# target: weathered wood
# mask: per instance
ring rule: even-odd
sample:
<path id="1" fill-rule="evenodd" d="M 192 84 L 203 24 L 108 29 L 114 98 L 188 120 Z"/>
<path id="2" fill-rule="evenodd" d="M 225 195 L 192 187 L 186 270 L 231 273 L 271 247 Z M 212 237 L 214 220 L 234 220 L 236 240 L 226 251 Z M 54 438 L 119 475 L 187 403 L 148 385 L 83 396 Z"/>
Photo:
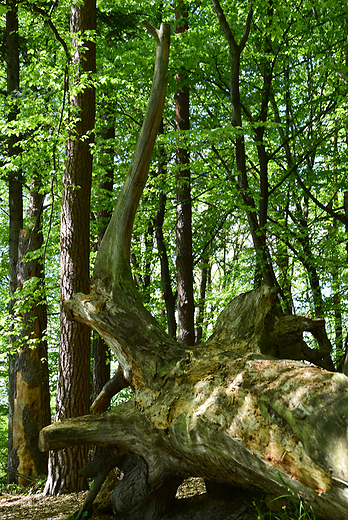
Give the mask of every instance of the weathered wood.
<path id="1" fill-rule="evenodd" d="M 154 145 L 161 121 L 164 108 L 168 74 L 170 31 L 169 25 L 163 23 L 158 31 L 146 21 L 142 22 L 156 41 L 156 57 L 153 81 L 148 107 L 124 185 L 109 225 L 105 233 L 99 249 L 94 268 L 94 279 L 102 279 L 106 285 L 111 283 L 116 293 L 122 279 L 122 286 L 132 293 L 134 297 L 138 297 L 130 270 L 130 248 L 133 224 L 135 215 L 141 195 L 147 179 Z"/>
<path id="2" fill-rule="evenodd" d="M 110 402 L 111 398 L 123 389 L 129 386 L 129 382 L 125 380 L 122 370 L 118 370 L 114 376 L 106 383 L 99 394 L 95 400 L 92 404 L 91 409 L 94 414 L 100 412 L 105 409 L 106 405 Z"/>
<path id="3" fill-rule="evenodd" d="M 68 304 L 79 319 L 89 321 L 108 342 L 113 330 L 114 337 L 109 346 L 128 361 L 131 352 L 137 351 L 144 359 L 130 379 L 135 394 L 132 400 L 101 416 L 89 416 L 52 425 L 41 432 L 41 449 L 57 449 L 69 443 L 80 443 L 115 446 L 121 454 L 131 453 L 146 460 L 148 468 L 148 484 L 153 489 L 172 476 L 198 475 L 210 480 L 249 487 L 252 483 L 277 495 L 288 488 L 310 502 L 317 512 L 338 519 L 345 518 L 348 505 L 348 440 L 347 435 L 348 413 L 348 379 L 344 375 L 330 372 L 296 361 L 275 359 L 268 354 L 293 334 L 300 347 L 299 331 L 309 328 L 305 318 L 283 316 L 279 311 L 274 290 L 263 287 L 234 299 L 220 316 L 214 333 L 208 341 L 190 349 L 168 348 L 173 343 L 160 344 L 156 329 L 149 328 L 146 336 L 148 348 L 144 344 L 143 322 L 133 319 L 131 344 L 125 343 L 129 333 L 122 326 L 119 308 L 109 300 L 101 314 L 93 312 L 93 299 L 76 298 Z M 156 347 L 160 355 L 152 362 L 151 378 L 146 355 L 156 353 Z M 161 361 L 165 349 L 167 354 L 167 365 Z M 149 351 L 152 336 L 154 352 Z"/>
<path id="4" fill-rule="evenodd" d="M 122 460 L 110 450 L 107 450 L 91 461 L 83 468 L 79 472 L 80 475 L 87 478 L 96 477 L 88 493 L 86 498 L 75 519 L 76 520 L 82 520 L 84 511 L 89 511 L 96 497 L 100 490 L 110 471 Z"/>

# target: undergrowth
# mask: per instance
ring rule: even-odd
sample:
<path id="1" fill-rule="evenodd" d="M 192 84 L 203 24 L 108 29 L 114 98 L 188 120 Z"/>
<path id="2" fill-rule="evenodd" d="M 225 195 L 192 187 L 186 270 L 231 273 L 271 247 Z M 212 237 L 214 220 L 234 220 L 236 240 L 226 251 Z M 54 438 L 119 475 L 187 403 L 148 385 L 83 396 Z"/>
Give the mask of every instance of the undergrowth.
<path id="1" fill-rule="evenodd" d="M 270 495 L 266 495 L 266 498 L 261 500 L 259 503 L 254 503 L 254 505 L 258 515 L 258 520 L 320 520 L 321 518 L 314 513 L 311 506 L 306 504 L 302 500 L 298 501 L 294 497 L 290 491 L 286 494 L 275 498 Z"/>
<path id="2" fill-rule="evenodd" d="M 0 405 L 0 491 L 3 491 L 6 485 L 7 477 L 7 460 L 8 438 L 8 406 Z"/>

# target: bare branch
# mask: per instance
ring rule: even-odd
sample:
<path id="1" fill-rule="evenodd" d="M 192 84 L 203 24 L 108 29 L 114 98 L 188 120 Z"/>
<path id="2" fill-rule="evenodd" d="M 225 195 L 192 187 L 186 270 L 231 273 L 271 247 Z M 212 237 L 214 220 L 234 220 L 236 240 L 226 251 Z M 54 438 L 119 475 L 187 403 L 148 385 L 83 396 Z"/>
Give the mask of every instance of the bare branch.
<path id="1" fill-rule="evenodd" d="M 101 244 L 97 257 L 94 272 L 94 280 L 98 279 L 109 280 L 113 286 L 117 283 L 127 287 L 135 297 L 137 293 L 131 276 L 130 263 L 130 248 L 132 231 L 135 214 L 147 179 L 154 146 L 161 120 L 164 106 L 168 74 L 170 28 L 168 24 L 162 24 L 159 31 L 146 22 L 142 22 L 155 38 L 157 47 L 153 82 L 148 107 L 125 182 L 115 210 Z"/>

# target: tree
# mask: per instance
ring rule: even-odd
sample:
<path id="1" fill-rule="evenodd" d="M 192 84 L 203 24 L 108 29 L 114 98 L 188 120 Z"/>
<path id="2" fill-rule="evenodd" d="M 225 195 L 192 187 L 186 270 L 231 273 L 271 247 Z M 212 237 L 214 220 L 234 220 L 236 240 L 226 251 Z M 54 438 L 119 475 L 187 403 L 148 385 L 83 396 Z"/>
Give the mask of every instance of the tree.
<path id="1" fill-rule="evenodd" d="M 17 291 L 16 312 L 20 326 L 16 347 L 17 348 L 15 370 L 15 397 L 13 411 L 12 443 L 18 459 L 18 465 L 16 473 L 19 485 L 30 485 L 36 477 L 47 474 L 47 457 L 38 451 L 38 435 L 42 427 L 51 423 L 47 343 L 46 339 L 47 319 L 47 309 L 44 285 L 44 271 L 43 260 L 40 254 L 43 242 L 41 219 L 43 209 L 44 195 L 39 193 L 36 188 L 35 176 L 29 195 L 29 217 L 31 226 L 27 229 L 21 229 L 19 240 L 17 272 L 19 291 Z"/>
<path id="2" fill-rule="evenodd" d="M 32 160 L 29 168 L 22 156 L 27 152 L 21 118 L 25 119 L 21 98 L 25 89 L 24 82 L 19 82 L 19 54 L 18 5 L 11 1 L 7 15 L 6 33 L 7 63 L 7 84 L 10 101 L 9 118 L 10 133 L 8 154 L 11 162 L 9 180 L 10 218 L 10 311 L 12 319 L 10 342 L 9 399 L 9 433 L 8 482 L 15 482 L 21 485 L 30 485 L 36 477 L 47 474 L 47 458 L 38 451 L 37 442 L 40 429 L 51 422 L 47 342 L 46 338 L 47 320 L 47 309 L 44 284 L 43 236 L 42 232 L 44 201 L 44 174 L 42 170 L 36 171 L 36 163 Z M 28 207 L 25 213 L 27 222 L 24 229 L 23 214 L 23 186 L 28 190 L 27 199 Z M 23 62 L 28 57 L 23 55 Z"/>
<path id="3" fill-rule="evenodd" d="M 9 310 L 10 317 L 14 318 L 14 295 L 18 285 L 16 268 L 17 270 L 19 237 L 20 230 L 23 226 L 23 212 L 22 191 L 21 172 L 18 167 L 13 169 L 9 175 L 9 295 L 10 299 Z M 12 98 L 12 104 L 9 114 L 8 119 L 13 122 L 16 118 L 18 111 L 16 105 L 16 94 L 19 90 L 19 54 L 18 31 L 18 8 L 16 2 L 8 2 L 8 9 L 6 15 L 6 52 L 7 74 L 7 89 Z M 15 367 L 16 357 L 15 353 L 10 350 L 9 361 L 9 423 L 8 446 L 8 474 L 7 479 L 8 483 L 16 482 L 17 478 L 16 473 L 18 465 L 18 458 L 16 454 L 16 447 L 13 443 L 13 428 L 16 373 Z M 13 157 L 19 154 L 18 139 L 14 131 L 9 139 L 8 148 L 8 153 L 9 157 Z M 10 349 L 15 347 L 15 338 L 12 334 L 10 337 Z"/>
<path id="4" fill-rule="evenodd" d="M 177 217 L 176 236 L 177 300 L 178 326 L 178 340 L 187 345 L 194 345 L 194 310 L 193 287 L 193 274 L 191 204 L 190 158 L 184 135 L 190 128 L 189 91 L 187 80 L 187 72 L 183 66 L 176 74 L 177 88 L 175 94 L 175 105 L 176 111 L 175 128 L 179 133 L 176 156 L 177 172 L 177 200 L 176 213 Z M 188 30 L 188 7 L 185 0 L 178 0 L 175 5 L 176 11 L 176 33 L 182 35 Z"/>
<path id="5" fill-rule="evenodd" d="M 134 392 L 132 400 L 103 415 L 75 418 L 45 428 L 40 435 L 40 449 L 59 449 L 70 444 L 98 444 L 109 447 L 109 455 L 86 467 L 82 474 L 97 476 L 85 505 L 87 509 L 110 469 L 117 465 L 125 475 L 113 492 L 112 499 L 117 515 L 133 520 L 182 518 L 188 505 L 175 506 L 175 492 L 182 479 L 192 474 L 204 477 L 213 502 L 204 502 L 205 512 L 197 506 L 192 518 L 210 518 L 220 485 L 264 488 L 276 495 L 292 492 L 311 504 L 315 512 L 340 520 L 345 518 L 347 509 L 347 397 L 348 381 L 345 376 L 292 360 L 313 359 L 318 354 L 303 341 L 303 331 L 315 334 L 324 327 L 324 320 L 284 314 L 280 308 L 276 289 L 265 285 L 234 298 L 219 317 L 213 334 L 208 341 L 188 348 L 168 336 L 143 306 L 135 287 L 130 268 L 130 231 L 148 172 L 153 146 L 160 123 L 164 104 L 169 46 L 169 27 L 163 23 L 159 31 L 146 24 L 157 44 L 154 80 L 147 112 L 123 189 L 97 255 L 91 291 L 88 295 L 76 294 L 67 304 L 74 319 L 90 325 L 107 341 L 121 364 L 124 384 L 129 384 Z"/>
<path id="6" fill-rule="evenodd" d="M 176 337 L 175 301 L 176 299 L 172 289 L 170 271 L 167 251 L 164 238 L 163 227 L 167 198 L 164 190 L 160 188 L 159 193 L 159 199 L 157 212 L 154 219 L 154 224 L 157 248 L 160 260 L 161 268 L 161 282 L 166 309 L 167 325 L 169 335 L 174 338 Z M 165 153 L 163 145 L 160 150 L 158 165 L 158 176 L 165 177 Z M 163 124 L 162 120 L 160 127 L 159 134 L 164 134 Z"/>
<path id="7" fill-rule="evenodd" d="M 265 238 L 265 228 L 267 217 L 268 189 L 268 173 L 267 168 L 268 160 L 263 141 L 271 80 L 271 70 L 270 63 L 265 63 L 263 93 L 260 114 L 256 121 L 261 124 L 255 128 L 260 168 L 260 199 L 259 218 L 257 218 L 255 201 L 250 194 L 249 183 L 247 172 L 247 160 L 245 148 L 245 140 L 243 134 L 236 136 L 236 160 L 238 175 L 238 190 L 246 208 L 250 230 L 257 258 L 257 264 L 256 275 L 258 283 L 262 280 L 271 287 L 275 287 L 277 283 L 273 269 L 269 261 L 269 255 Z M 241 55 L 248 40 L 254 8 L 250 7 L 241 41 L 237 42 L 218 0 L 211 0 L 229 46 L 231 61 L 230 83 L 229 90 L 232 109 L 232 125 L 236 128 L 242 128 L 242 105 L 240 97 L 240 67 Z M 267 15 L 272 16 L 271 6 Z"/>
<path id="8" fill-rule="evenodd" d="M 74 121 L 67 144 L 67 158 L 63 181 L 63 190 L 61 214 L 61 323 L 58 380 L 55 420 L 88 413 L 90 404 L 90 331 L 85 325 L 71 322 L 63 304 L 76 291 L 89 291 L 89 259 L 90 239 L 89 230 L 92 165 L 91 145 L 93 141 L 93 133 L 95 113 L 95 91 L 91 75 L 95 70 L 96 63 L 94 34 L 96 27 L 96 7 L 95 0 L 88 0 L 80 4 L 72 4 L 70 14 L 70 27 L 73 40 L 73 54 L 74 80 L 71 86 L 73 96 L 71 105 Z M 87 447 L 83 448 L 69 448 L 56 454 L 50 453 L 48 478 L 45 489 L 45 494 L 56 494 L 67 488 L 70 492 L 86 489 L 87 481 L 78 475 L 78 471 L 87 461 Z"/>
<path id="9" fill-rule="evenodd" d="M 97 248 L 98 250 L 103 237 L 112 214 L 111 210 L 105 202 L 105 199 L 111 199 L 113 190 L 113 179 L 112 150 L 108 142 L 115 138 L 115 130 L 113 121 L 108 121 L 108 117 L 105 112 L 102 118 L 104 125 L 101 134 L 101 138 L 105 143 L 101 150 L 100 166 L 103 171 L 101 177 L 99 184 L 100 196 L 100 207 L 96 214 L 96 219 L 98 223 Z M 97 398 L 104 386 L 110 378 L 110 351 L 107 345 L 99 335 L 95 334 L 93 340 L 93 401 Z M 109 406 L 109 401 L 105 405 L 105 409 Z"/>
<path id="10" fill-rule="evenodd" d="M 43 64 L 46 51 L 52 44 L 46 41 L 45 52 L 40 40 L 38 47 L 26 31 L 28 26 L 35 27 L 35 32 L 41 32 L 42 25 L 36 15 L 32 15 L 29 8 L 14 2 L 8 2 L 6 30 L 7 76 L 8 95 L 6 105 L 9 114 L 6 132 L 9 136 L 4 165 L 9 172 L 10 226 L 10 355 L 9 383 L 8 482 L 16 482 L 22 485 L 31 484 L 36 477 L 47 473 L 47 458 L 38 451 L 37 442 L 39 429 L 51 422 L 48 363 L 47 334 L 47 304 L 45 290 L 45 256 L 48 238 L 44 246 L 43 228 L 45 221 L 45 197 L 48 191 L 47 170 L 55 171 L 55 161 L 52 157 L 52 149 L 46 145 L 52 135 L 51 119 L 56 107 L 50 111 L 48 107 L 53 96 L 53 82 L 47 88 L 47 82 L 36 74 L 36 63 L 50 77 L 52 62 L 51 56 L 49 70 Z M 35 53 L 40 53 L 40 62 L 35 60 Z M 23 212 L 23 198 L 26 206 Z"/>

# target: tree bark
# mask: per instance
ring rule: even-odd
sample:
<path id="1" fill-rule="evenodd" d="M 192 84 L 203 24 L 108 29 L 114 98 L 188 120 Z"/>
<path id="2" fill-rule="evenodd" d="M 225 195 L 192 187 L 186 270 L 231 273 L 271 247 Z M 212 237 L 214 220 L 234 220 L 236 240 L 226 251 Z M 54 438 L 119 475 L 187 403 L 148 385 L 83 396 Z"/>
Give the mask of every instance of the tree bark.
<path id="1" fill-rule="evenodd" d="M 21 319 L 21 331 L 16 358 L 15 375 L 16 379 L 13 424 L 13 444 L 16 448 L 18 460 L 18 485 L 31 485 L 34 478 L 47 474 L 47 456 L 42 456 L 38 449 L 38 437 L 40 429 L 51 423 L 47 342 L 45 336 L 47 325 L 47 309 L 44 285 L 43 259 L 36 254 L 30 258 L 31 253 L 38 252 L 43 244 L 43 239 L 40 221 L 43 207 L 44 195 L 36 192 L 36 186 L 32 186 L 29 196 L 29 215 L 32 225 L 29 229 L 22 229 L 20 233 L 19 246 L 19 255 L 17 269 L 19 287 L 23 296 L 23 302 L 18 301 Z"/>
<path id="2" fill-rule="evenodd" d="M 348 379 L 342 374 L 332 373 L 295 360 L 313 360 L 318 355 L 303 341 L 303 332 L 308 331 L 316 335 L 324 326 L 324 320 L 284 314 L 280 309 L 276 289 L 264 286 L 235 298 L 220 315 L 213 334 L 206 342 L 188 347 L 168 336 L 144 307 L 137 295 L 130 272 L 130 246 L 129 233 L 139 199 L 139 186 L 143 187 L 148 171 L 149 161 L 163 109 L 167 71 L 169 28 L 162 24 L 160 31 L 150 28 L 157 42 L 155 77 L 147 113 L 124 187 L 98 254 L 91 292 L 75 294 L 66 305 L 74 319 L 90 325 L 107 341 L 120 363 L 123 381 L 129 383 L 134 393 L 131 400 L 103 414 L 70 419 L 42 429 L 39 442 L 41 450 L 60 449 L 68 445 L 95 444 L 108 447 L 110 466 L 118 466 L 125 474 L 111 496 L 116 514 L 127 520 L 182 519 L 189 512 L 196 520 L 208 517 L 200 511 L 192 511 L 188 502 L 175 504 L 176 489 L 183 478 L 192 475 L 204 477 L 211 491 L 227 486 L 258 487 L 277 496 L 292 493 L 294 498 L 310 503 L 316 513 L 334 520 L 345 520 L 348 504 L 348 446 L 347 431 Z M 88 503 L 105 475 L 105 460 L 101 458 L 84 470 L 84 475 L 97 476 Z"/>
<path id="3" fill-rule="evenodd" d="M 166 193 L 160 188 L 159 193 L 158 209 L 154 221 L 155 234 L 158 253 L 160 259 L 161 269 L 161 277 L 162 289 L 166 307 L 167 324 L 169 336 L 175 338 L 177 328 L 175 314 L 175 301 L 176 299 L 172 289 L 171 279 L 167 251 L 164 239 L 163 227 L 166 205 Z M 161 147 L 158 165 L 158 176 L 164 176 L 165 174 L 164 168 L 165 158 L 164 148 Z M 163 120 L 161 122 L 159 133 L 163 134 Z"/>
<path id="4" fill-rule="evenodd" d="M 177 169 L 176 179 L 177 187 L 177 196 L 176 215 L 177 219 L 176 230 L 176 258 L 177 280 L 177 306 L 178 340 L 187 345 L 193 345 L 195 340 L 194 325 L 193 271 L 192 238 L 192 221 L 191 181 L 189 150 L 183 133 L 190 129 L 189 88 L 187 81 L 187 72 L 182 68 L 176 75 L 175 106 L 176 110 L 175 129 L 180 133 L 177 139 L 176 161 Z M 175 5 L 176 13 L 176 34 L 184 34 L 188 29 L 188 7 L 185 1 L 177 0 Z"/>
<path id="5" fill-rule="evenodd" d="M 86 0 L 81 4 L 72 4 L 70 15 L 70 25 L 73 41 L 74 54 L 73 58 L 74 76 L 73 88 L 77 88 L 77 93 L 70 104 L 76 118 L 74 127 L 66 146 L 67 160 L 63 180 L 63 188 L 61 214 L 61 312 L 58 381 L 55 420 L 87 414 L 90 406 L 90 361 L 91 349 L 89 328 L 85 325 L 73 322 L 68 317 L 63 302 L 77 291 L 89 292 L 89 254 L 90 242 L 89 229 L 92 168 L 92 157 L 90 145 L 93 141 L 93 133 L 95 113 L 95 90 L 92 84 L 91 73 L 95 72 L 96 60 L 94 40 L 85 35 L 85 31 L 94 31 L 96 27 L 96 7 L 95 0 Z M 65 489 L 71 492 L 86 489 L 88 485 L 86 479 L 80 477 L 77 471 L 87 463 L 87 447 L 67 449 L 59 453 L 50 453 L 48 478 L 45 489 L 45 494 L 56 494 Z M 88 79 L 87 86 L 81 87 L 80 80 L 86 81 L 86 75 Z"/>
<path id="6" fill-rule="evenodd" d="M 101 152 L 101 162 L 100 166 L 105 169 L 105 173 L 99 183 L 99 191 L 102 195 L 101 200 L 98 201 L 102 206 L 96 213 L 97 220 L 100 224 L 98 230 L 97 245 L 98 250 L 112 215 L 111 205 L 111 201 L 113 190 L 113 179 L 114 175 L 113 160 L 114 155 L 113 151 L 108 144 L 103 144 Z M 102 390 L 104 386 L 110 378 L 110 350 L 106 343 L 96 332 L 93 337 L 93 347 L 92 351 L 93 359 L 93 400 L 95 400 Z M 115 138 L 115 128 L 114 123 L 110 124 L 107 115 L 104 113 L 103 120 L 106 127 L 102 132 L 101 137 L 105 143 Z M 110 404 L 107 400 L 104 404 L 105 410 Z"/>

